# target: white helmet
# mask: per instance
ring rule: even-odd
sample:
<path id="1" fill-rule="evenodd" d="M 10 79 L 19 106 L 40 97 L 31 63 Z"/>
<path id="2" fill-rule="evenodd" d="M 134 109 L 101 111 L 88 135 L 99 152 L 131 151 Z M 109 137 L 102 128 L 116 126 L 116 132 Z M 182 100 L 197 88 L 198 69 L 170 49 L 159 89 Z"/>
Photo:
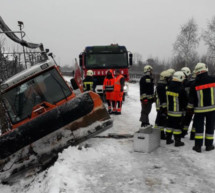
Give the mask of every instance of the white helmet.
<path id="1" fill-rule="evenodd" d="M 173 78 L 172 81 L 181 82 L 183 82 L 185 80 L 185 76 L 184 72 L 180 71 L 178 71 L 173 74 Z"/>
<path id="2" fill-rule="evenodd" d="M 171 77 L 175 72 L 175 70 L 171 68 L 170 67 L 167 71 L 171 73 Z"/>
<path id="3" fill-rule="evenodd" d="M 148 65 L 147 65 L 145 66 L 144 67 L 144 73 L 149 72 L 153 70 L 152 66 Z"/>
<path id="4" fill-rule="evenodd" d="M 167 71 L 162 71 L 160 74 L 160 80 L 164 80 L 170 77 L 171 77 L 171 73 L 170 72 L 166 70 Z"/>
<path id="5" fill-rule="evenodd" d="M 197 63 L 197 65 L 196 65 L 194 70 L 197 75 L 205 72 L 208 72 L 208 68 L 206 64 L 204 63 Z"/>
<path id="6" fill-rule="evenodd" d="M 183 67 L 182 69 L 181 67 L 181 71 L 185 73 L 186 76 L 189 76 L 191 74 L 191 70 L 187 67 Z"/>
<path id="7" fill-rule="evenodd" d="M 92 70 L 88 70 L 87 72 L 87 76 L 93 76 L 93 71 Z"/>

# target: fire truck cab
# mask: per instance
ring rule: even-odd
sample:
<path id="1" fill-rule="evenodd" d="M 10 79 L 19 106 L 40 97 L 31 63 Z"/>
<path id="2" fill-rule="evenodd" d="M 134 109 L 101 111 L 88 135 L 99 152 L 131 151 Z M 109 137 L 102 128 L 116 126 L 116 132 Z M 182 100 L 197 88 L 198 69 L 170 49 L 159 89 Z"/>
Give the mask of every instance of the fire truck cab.
<path id="1" fill-rule="evenodd" d="M 128 92 L 129 70 L 128 70 L 130 65 L 132 65 L 132 53 L 128 52 L 125 46 L 121 46 L 117 44 L 110 44 L 112 45 L 98 46 L 89 46 L 85 48 L 84 52 L 82 52 L 79 56 L 79 63 L 82 69 L 84 79 L 86 76 L 87 70 L 92 70 L 94 74 L 94 76 L 96 83 L 96 93 L 101 94 L 103 93 L 103 82 L 105 77 L 108 70 L 108 69 L 112 69 L 115 72 L 116 69 L 120 69 L 121 73 L 125 78 L 124 92 L 125 94 Z"/>

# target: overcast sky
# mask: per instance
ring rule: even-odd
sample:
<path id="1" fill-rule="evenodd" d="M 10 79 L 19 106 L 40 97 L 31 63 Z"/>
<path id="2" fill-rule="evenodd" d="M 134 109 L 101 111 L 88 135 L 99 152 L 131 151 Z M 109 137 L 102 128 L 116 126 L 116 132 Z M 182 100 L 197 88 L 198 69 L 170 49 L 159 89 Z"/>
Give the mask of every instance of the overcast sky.
<path id="1" fill-rule="evenodd" d="M 74 60 L 83 50 L 85 46 L 96 45 L 105 45 L 113 43 L 117 43 L 121 45 L 125 45 L 130 52 L 141 54 L 144 61 L 149 57 L 158 57 L 161 59 L 166 59 L 172 56 L 172 46 L 176 38 L 180 31 L 180 27 L 190 19 L 194 18 L 199 27 L 200 31 L 204 29 L 215 14 L 215 0 L 0 0 L 0 14 L 8 26 L 13 30 L 18 30 L 17 21 L 20 20 L 24 22 L 24 30 L 27 35 L 25 39 L 36 43 L 43 43 L 45 47 L 50 49 L 56 55 L 56 59 L 61 65 L 68 64 L 72 64 Z M 206 48 L 202 47 L 201 52 L 206 52 Z"/>

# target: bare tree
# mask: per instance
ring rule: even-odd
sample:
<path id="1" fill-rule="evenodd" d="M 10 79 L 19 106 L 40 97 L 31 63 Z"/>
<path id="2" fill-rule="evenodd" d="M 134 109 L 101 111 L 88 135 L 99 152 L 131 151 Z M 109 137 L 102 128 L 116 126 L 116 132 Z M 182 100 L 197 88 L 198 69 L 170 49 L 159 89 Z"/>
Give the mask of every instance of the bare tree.
<path id="1" fill-rule="evenodd" d="M 175 54 L 176 59 L 173 59 L 178 62 L 177 64 L 177 68 L 185 66 L 187 66 L 191 68 L 195 65 L 198 60 L 198 55 L 196 49 L 198 46 L 200 39 L 198 36 L 198 27 L 194 20 L 195 19 L 190 19 L 187 23 L 182 26 L 181 29 L 180 33 L 177 38 L 176 41 L 173 46 L 173 50 Z"/>
<path id="2" fill-rule="evenodd" d="M 204 31 L 202 35 L 203 39 L 205 43 L 208 47 L 208 50 L 207 55 L 205 59 L 205 61 L 207 64 L 211 64 L 212 69 L 214 68 L 215 64 L 215 15 L 210 22 L 209 20 L 209 22 L 207 26 L 207 30 Z"/>

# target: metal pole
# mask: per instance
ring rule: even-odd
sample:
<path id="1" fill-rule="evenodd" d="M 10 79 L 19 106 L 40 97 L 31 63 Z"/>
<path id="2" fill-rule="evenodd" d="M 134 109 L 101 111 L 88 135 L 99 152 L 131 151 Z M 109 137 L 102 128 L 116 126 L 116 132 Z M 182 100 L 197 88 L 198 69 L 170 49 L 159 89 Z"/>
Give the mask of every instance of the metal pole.
<path id="1" fill-rule="evenodd" d="M 23 35 L 22 30 L 23 26 L 23 22 L 19 21 L 18 22 L 18 26 L 20 27 L 21 39 L 22 40 L 24 39 L 22 38 L 26 35 Z M 27 69 L 26 57 L 25 52 L 24 46 L 21 47 L 23 47 L 24 61 L 26 69 Z"/>

